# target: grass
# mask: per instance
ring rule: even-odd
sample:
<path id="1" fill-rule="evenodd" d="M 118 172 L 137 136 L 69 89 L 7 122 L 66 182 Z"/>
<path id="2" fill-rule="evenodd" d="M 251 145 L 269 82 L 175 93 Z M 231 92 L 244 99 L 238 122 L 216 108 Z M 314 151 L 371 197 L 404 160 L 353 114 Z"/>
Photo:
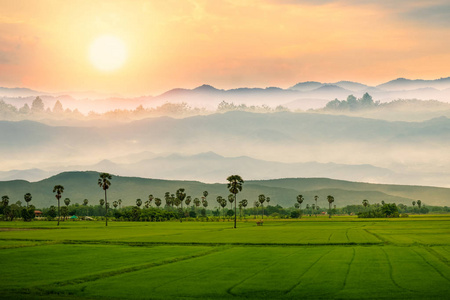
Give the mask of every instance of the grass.
<path id="1" fill-rule="evenodd" d="M 450 216 L 388 220 L 364 220 L 348 217 L 329 219 L 321 218 L 307 218 L 297 221 L 266 221 L 262 227 L 252 222 L 240 222 L 235 230 L 230 222 L 173 222 L 151 223 L 111 222 L 107 228 L 100 222 L 63 222 L 61 228 L 57 229 L 54 222 L 0 222 L 0 228 L 29 229 L 0 231 L 0 258 L 2 262 L 0 287 L 3 299 L 71 299 L 264 299 L 298 299 L 445 299 L 450 291 Z"/>

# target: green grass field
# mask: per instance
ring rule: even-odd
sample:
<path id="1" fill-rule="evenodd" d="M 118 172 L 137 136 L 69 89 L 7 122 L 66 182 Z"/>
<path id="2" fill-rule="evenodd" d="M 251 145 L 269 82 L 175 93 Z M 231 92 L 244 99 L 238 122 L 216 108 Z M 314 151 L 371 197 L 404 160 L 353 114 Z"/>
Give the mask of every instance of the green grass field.
<path id="1" fill-rule="evenodd" d="M 231 222 L 164 222 L 158 223 L 110 222 L 106 229 L 103 222 L 65 221 L 56 229 L 56 222 L 0 222 L 0 258 L 2 262 L 0 287 L 2 299 L 249 299 L 431 299 L 448 299 L 450 291 L 450 216 L 420 216 L 403 219 L 359 219 L 351 217 L 320 218 L 307 218 L 291 221 L 265 221 L 263 226 L 256 226 L 254 219 L 238 223 L 238 228 L 233 230 Z"/>

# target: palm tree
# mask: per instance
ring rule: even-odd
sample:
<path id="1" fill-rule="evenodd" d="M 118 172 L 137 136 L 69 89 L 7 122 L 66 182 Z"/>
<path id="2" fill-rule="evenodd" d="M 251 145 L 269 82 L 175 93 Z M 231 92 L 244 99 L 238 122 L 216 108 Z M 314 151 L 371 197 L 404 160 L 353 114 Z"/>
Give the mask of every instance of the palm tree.
<path id="1" fill-rule="evenodd" d="M 70 205 L 70 199 L 69 198 L 65 198 L 64 201 L 65 204 L 68 210 L 68 206 Z M 66 218 L 67 220 L 67 215 Z"/>
<path id="2" fill-rule="evenodd" d="M 256 208 L 256 213 L 254 217 L 256 220 L 256 216 L 258 215 L 258 209 L 260 205 L 260 202 L 259 201 L 255 201 L 254 204 L 254 205 Z"/>
<path id="3" fill-rule="evenodd" d="M 183 202 L 186 196 L 185 190 L 184 188 L 180 188 L 176 191 L 177 203 L 181 203 L 181 210 L 183 213 Z M 181 214 L 180 221 L 181 223 L 182 221 L 183 217 Z M 177 206 L 178 208 L 178 205 Z"/>
<path id="4" fill-rule="evenodd" d="M 260 202 L 262 209 L 262 218 L 263 220 L 264 212 L 264 207 L 263 203 L 265 202 L 266 198 L 264 194 L 260 194 L 258 197 L 258 201 Z"/>
<path id="5" fill-rule="evenodd" d="M 206 198 L 205 196 L 203 200 L 202 198 L 202 204 L 206 212 L 206 210 L 207 206 L 208 208 L 208 203 L 206 199 Z"/>
<path id="6" fill-rule="evenodd" d="M 53 191 L 54 194 L 56 192 L 55 198 L 56 197 L 58 201 L 58 222 L 57 226 L 59 226 L 60 218 L 60 201 L 61 195 L 64 191 L 64 187 L 61 185 L 55 185 Z"/>
<path id="7" fill-rule="evenodd" d="M 2 197 L 2 204 L 4 207 L 8 206 L 9 202 L 9 196 L 5 195 L 3 196 Z"/>
<path id="8" fill-rule="evenodd" d="M 142 204 L 142 200 L 140 199 L 136 199 L 136 205 L 139 209 Z"/>
<path id="9" fill-rule="evenodd" d="M 266 197 L 267 206 L 269 206 L 269 201 L 270 203 L 271 199 L 270 197 Z"/>
<path id="10" fill-rule="evenodd" d="M 32 199 L 32 195 L 30 193 L 26 193 L 24 196 L 24 200 L 25 200 L 27 204 L 27 208 L 29 207 L 29 203 Z"/>
<path id="11" fill-rule="evenodd" d="M 100 199 L 99 202 L 99 203 L 102 208 L 105 203 L 105 200 L 104 199 Z"/>
<path id="12" fill-rule="evenodd" d="M 150 205 L 150 201 L 148 200 L 146 200 L 145 202 L 145 206 L 144 204 L 145 208 L 147 208 L 148 209 Z"/>
<path id="13" fill-rule="evenodd" d="M 200 205 L 201 201 L 200 202 L 199 198 L 194 198 L 193 202 L 195 206 L 195 212 L 197 216 L 197 209 Z"/>
<path id="14" fill-rule="evenodd" d="M 159 198 L 155 198 L 155 205 L 159 208 L 162 203 L 162 200 Z"/>
<path id="15" fill-rule="evenodd" d="M 331 205 L 334 201 L 334 197 L 330 195 L 328 195 L 327 198 L 327 200 L 329 204 L 329 218 L 331 218 L 331 212 L 332 214 Z"/>
<path id="16" fill-rule="evenodd" d="M 115 211 L 118 205 L 118 201 L 113 201 L 113 204 Z"/>
<path id="17" fill-rule="evenodd" d="M 303 203 L 304 199 L 305 198 L 301 195 L 298 195 L 296 199 L 299 205 L 299 218 L 303 217 L 302 216 L 301 205 Z"/>
<path id="18" fill-rule="evenodd" d="M 105 217 L 106 222 L 105 225 L 106 227 L 108 224 L 108 220 L 107 216 L 108 212 L 107 191 L 111 184 L 110 179 L 111 181 L 112 177 L 109 173 L 101 173 L 100 175 L 99 173 L 98 185 L 104 190 L 105 194 L 105 201 L 106 205 L 105 206 L 106 210 Z"/>
<path id="19" fill-rule="evenodd" d="M 207 200 L 207 196 L 209 195 L 208 191 L 204 191 L 203 194 L 204 200 Z"/>
<path id="20" fill-rule="evenodd" d="M 187 196 L 185 201 L 186 207 L 188 207 L 192 201 L 192 197 L 191 196 Z"/>
<path id="21" fill-rule="evenodd" d="M 151 202 L 153 201 L 154 197 L 151 193 L 148 197 L 149 204 L 151 207 Z"/>
<path id="22" fill-rule="evenodd" d="M 240 215 L 240 219 L 242 219 L 242 212 L 243 204 L 242 206 L 242 201 L 243 200 L 239 201 L 239 206 L 238 204 Z"/>
<path id="23" fill-rule="evenodd" d="M 240 175 L 232 175 L 227 178 L 228 183 L 229 182 L 227 185 L 228 190 L 229 188 L 230 193 L 234 194 L 235 211 L 234 214 L 234 228 L 236 228 L 236 203 L 237 201 L 236 196 L 239 191 L 242 191 L 242 186 L 244 182 Z"/>
<path id="24" fill-rule="evenodd" d="M 414 206 L 415 208 L 416 202 L 417 201 L 412 201 L 413 208 Z"/>
<path id="25" fill-rule="evenodd" d="M 319 197 L 320 196 L 315 195 L 314 197 L 315 203 L 315 207 L 318 208 L 317 202 Z M 317 214 L 315 210 L 315 214 L 317 218 Z"/>
<path id="26" fill-rule="evenodd" d="M 369 205 L 369 201 L 366 199 L 365 198 L 362 202 L 363 205 L 366 211 L 367 206 Z"/>
<path id="27" fill-rule="evenodd" d="M 121 209 L 122 199 L 120 199 L 118 200 L 119 208 L 120 209 Z"/>
<path id="28" fill-rule="evenodd" d="M 87 200 L 89 199 L 84 199 L 83 201 L 83 205 L 86 206 L 86 217 L 88 214 L 88 210 L 87 206 L 89 201 Z"/>
<path id="29" fill-rule="evenodd" d="M 421 208 L 421 204 L 422 204 L 421 200 L 417 200 L 417 204 L 419 209 Z"/>
<path id="30" fill-rule="evenodd" d="M 228 200 L 230 203 L 230 209 L 232 209 L 232 204 L 234 200 L 234 195 L 233 194 L 229 194 L 228 196 Z"/>
<path id="31" fill-rule="evenodd" d="M 225 219 L 225 206 L 227 205 L 227 201 L 223 198 L 220 195 L 219 198 L 220 196 L 220 201 L 219 203 L 220 205 L 223 209 L 223 222 Z"/>
<path id="32" fill-rule="evenodd" d="M 248 200 L 246 199 L 244 199 L 240 202 L 242 202 L 242 204 L 244 211 L 244 220 L 245 218 L 245 209 L 248 204 Z"/>

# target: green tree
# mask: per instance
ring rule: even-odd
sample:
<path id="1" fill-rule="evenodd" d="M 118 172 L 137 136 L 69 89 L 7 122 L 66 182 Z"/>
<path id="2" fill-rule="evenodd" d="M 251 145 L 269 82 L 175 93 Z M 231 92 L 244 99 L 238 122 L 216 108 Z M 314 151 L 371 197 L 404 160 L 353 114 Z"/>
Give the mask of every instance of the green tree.
<path id="1" fill-rule="evenodd" d="M 331 218 L 332 211 L 331 206 L 334 201 L 334 197 L 330 195 L 328 195 L 327 198 L 327 200 L 329 204 L 329 218 Z"/>
<path id="2" fill-rule="evenodd" d="M 230 208 L 232 211 L 232 204 L 234 201 L 234 195 L 233 194 L 229 194 L 228 196 L 228 200 L 230 203 Z"/>
<path id="3" fill-rule="evenodd" d="M 102 208 L 105 203 L 105 200 L 104 199 L 100 199 L 99 202 L 99 203 Z"/>
<path id="4" fill-rule="evenodd" d="M 248 200 L 246 199 L 245 199 L 241 200 L 241 201 L 244 212 L 244 220 L 245 218 L 245 208 L 246 208 L 248 204 Z"/>
<path id="5" fill-rule="evenodd" d="M 67 206 L 63 206 L 62 208 L 61 206 L 61 215 L 63 216 L 63 220 L 67 219 L 68 213 L 68 208 Z"/>
<path id="6" fill-rule="evenodd" d="M 32 199 L 32 195 L 30 193 L 26 193 L 24 196 L 24 200 L 25 200 L 27 204 L 27 208 L 29 207 L 29 203 Z"/>
<path id="7" fill-rule="evenodd" d="M 264 194 L 260 194 L 258 197 L 258 201 L 260 202 L 262 209 L 262 218 L 263 220 L 264 212 L 264 203 L 266 200 L 266 198 Z"/>
<path id="8" fill-rule="evenodd" d="M 64 187 L 61 185 L 55 185 L 53 191 L 54 194 L 56 192 L 55 198 L 56 196 L 58 203 L 58 221 L 57 226 L 59 226 L 60 220 L 60 200 L 61 196 L 64 191 Z"/>
<path id="9" fill-rule="evenodd" d="M 140 199 L 136 199 L 136 205 L 139 209 L 142 204 L 142 200 Z"/>
<path id="10" fill-rule="evenodd" d="M 315 195 L 314 197 L 315 203 L 315 209 L 316 207 L 315 214 L 317 218 L 317 214 L 318 204 L 317 203 L 319 196 Z"/>
<path id="11" fill-rule="evenodd" d="M 362 202 L 363 205 L 366 210 L 367 206 L 369 206 L 369 201 L 366 199 L 365 198 Z"/>
<path id="12" fill-rule="evenodd" d="M 230 193 L 234 194 L 234 201 L 235 205 L 234 214 L 234 228 L 236 228 L 237 215 L 236 212 L 236 203 L 237 201 L 236 196 L 238 192 L 242 191 L 242 187 L 244 182 L 240 175 L 232 175 L 227 178 L 228 183 L 229 182 L 227 185 L 228 190 L 229 188 Z"/>
<path id="13" fill-rule="evenodd" d="M 177 201 L 178 203 L 178 200 L 181 205 L 181 210 L 183 213 L 183 203 L 186 197 L 185 189 L 183 188 L 179 188 L 176 192 Z M 181 214 L 180 221 L 181 223 L 183 218 L 183 217 Z"/>
<path id="14" fill-rule="evenodd" d="M 218 201 L 223 210 L 223 221 L 225 221 L 225 207 L 227 204 L 227 202 L 223 197 L 219 196 L 218 197 L 217 201 Z"/>
<path id="15" fill-rule="evenodd" d="M 119 208 L 120 209 L 121 209 L 122 199 L 120 199 L 118 200 Z"/>
<path id="16" fill-rule="evenodd" d="M 111 184 L 110 180 L 112 179 L 112 177 L 109 173 L 101 173 L 100 175 L 99 173 L 98 185 L 104 190 L 105 196 L 105 219 L 106 221 L 105 226 L 108 226 L 108 211 L 107 192 L 107 188 L 108 190 L 111 185 Z"/>
<path id="17" fill-rule="evenodd" d="M 260 205 L 260 202 L 258 201 L 254 201 L 254 206 L 256 209 L 256 215 L 255 213 L 254 217 L 256 220 L 256 216 L 258 215 L 258 209 Z"/>
<path id="18" fill-rule="evenodd" d="M 113 201 L 113 204 L 115 211 L 118 205 L 118 201 Z"/>
<path id="19" fill-rule="evenodd" d="M 422 202 L 421 200 L 417 200 L 417 204 L 419 209 L 421 208 Z"/>
<path id="20" fill-rule="evenodd" d="M 83 202 L 83 204 L 86 208 L 86 216 L 88 216 L 88 209 L 87 204 L 88 206 L 89 200 L 88 199 L 84 199 Z"/>
<path id="21" fill-rule="evenodd" d="M 148 197 L 149 205 L 151 206 L 152 201 L 154 200 L 154 197 L 151 193 Z"/>
<path id="22" fill-rule="evenodd" d="M 297 202 L 299 205 L 299 218 L 303 217 L 302 216 L 301 204 L 303 203 L 304 199 L 305 198 L 301 195 L 298 195 L 296 198 Z"/>
<path id="23" fill-rule="evenodd" d="M 68 208 L 68 207 L 70 204 L 70 199 L 69 198 L 65 198 L 64 201 L 65 204 L 67 208 Z M 66 218 L 67 220 L 67 215 Z"/>
<path id="24" fill-rule="evenodd" d="M 159 208 L 162 203 L 162 200 L 159 198 L 155 198 L 155 205 Z"/>
<path id="25" fill-rule="evenodd" d="M 193 202 L 195 206 L 195 212 L 197 215 L 197 208 L 200 206 L 201 202 L 199 199 L 200 198 L 194 198 Z"/>
<path id="26" fill-rule="evenodd" d="M 9 202 L 9 198 L 10 200 L 9 196 L 5 195 L 3 196 L 2 197 L 2 204 L 4 207 L 8 206 Z"/>

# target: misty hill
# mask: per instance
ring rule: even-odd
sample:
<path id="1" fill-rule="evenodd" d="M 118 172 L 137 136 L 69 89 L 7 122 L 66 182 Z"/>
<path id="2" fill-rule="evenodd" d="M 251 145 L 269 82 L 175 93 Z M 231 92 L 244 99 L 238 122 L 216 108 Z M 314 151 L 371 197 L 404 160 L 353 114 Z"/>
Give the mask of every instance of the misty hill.
<path id="1" fill-rule="evenodd" d="M 293 178 L 285 179 L 254 181 L 245 181 L 243 192 L 238 195 L 239 199 L 248 199 L 250 206 L 261 193 L 271 197 L 271 205 L 279 204 L 286 207 L 293 206 L 297 195 L 302 194 L 305 198 L 304 205 L 313 203 L 314 195 L 319 195 L 319 206 L 327 207 L 326 196 L 333 195 L 336 200 L 335 204 L 339 207 L 351 204 L 361 204 L 363 199 L 368 199 L 372 203 L 378 203 L 382 201 L 400 203 L 410 205 L 413 200 L 421 199 L 425 205 L 449 205 L 450 189 L 418 186 L 369 184 L 320 178 Z M 90 200 L 90 204 L 98 204 L 98 200 L 104 197 L 103 190 L 97 186 L 98 172 L 66 172 L 38 182 L 32 183 L 25 181 L 0 181 L 0 195 L 9 195 L 10 202 L 23 201 L 23 195 L 29 191 L 33 196 L 32 203 L 38 207 L 55 205 L 57 201 L 52 192 L 53 186 L 59 184 L 65 187 L 63 198 L 69 197 L 73 203 L 81 203 L 84 198 Z M 225 197 L 229 194 L 225 183 L 219 184 L 207 184 L 196 181 L 171 181 L 130 177 L 112 176 L 112 185 L 108 191 L 109 202 L 122 198 L 124 205 L 134 205 L 137 198 L 146 199 L 150 193 L 162 199 L 166 191 L 173 193 L 179 188 L 185 188 L 189 196 L 200 198 L 204 189 L 209 192 L 208 200 L 210 209 L 217 206 L 215 198 L 219 195 Z"/>
<path id="2" fill-rule="evenodd" d="M 19 88 L 21 87 L 12 88 L 0 87 L 0 97 L 21 97 L 34 96 L 38 96 L 48 94 L 48 93 L 36 91 L 28 88 Z"/>
<path id="3" fill-rule="evenodd" d="M 428 88 L 432 88 L 440 90 L 446 89 L 450 88 L 450 77 L 442 78 L 434 80 L 426 80 L 418 79 L 412 80 L 404 78 L 400 78 L 378 85 L 377 88 L 389 91 L 396 90 L 396 91 L 403 90 L 410 90 Z"/>
<path id="4" fill-rule="evenodd" d="M 262 161 L 290 163 L 305 163 L 313 161 L 323 164 L 330 162 L 340 165 L 370 165 L 383 169 L 388 169 L 397 174 L 412 174 L 404 177 L 398 176 L 396 183 L 423 184 L 436 186 L 449 184 L 449 175 L 446 165 L 450 164 L 450 157 L 442 154 L 450 151 L 450 119 L 444 117 L 422 122 L 393 122 L 355 117 L 309 113 L 293 113 L 285 112 L 266 114 L 261 114 L 242 112 L 230 112 L 226 113 L 175 119 L 165 117 L 145 119 L 120 125 L 90 126 L 81 127 L 67 126 L 49 126 L 37 122 L 25 121 L 18 122 L 0 121 L 0 140 L 9 142 L 0 144 L 0 150 L 3 155 L 0 159 L 4 169 L 26 169 L 39 168 L 45 170 L 74 166 L 91 166 L 103 160 L 111 160 L 115 157 L 147 151 L 155 153 L 172 153 L 181 152 L 187 156 L 210 151 L 224 157 L 237 157 L 244 156 Z M 316 166 L 319 171 L 311 176 L 328 177 L 339 168 L 335 166 L 329 170 Z M 268 165 L 271 170 L 280 167 L 279 176 L 282 177 L 283 169 L 289 174 L 293 168 L 283 165 Z M 209 162 L 199 162 L 196 167 L 194 163 L 189 167 L 205 169 L 203 175 L 207 175 Z M 197 173 L 186 168 L 183 173 Z M 211 174 L 215 177 L 213 165 L 211 165 Z M 167 169 L 161 160 L 162 171 Z M 271 172 L 261 171 L 261 175 Z M 292 176 L 305 176 L 301 173 Z M 439 163 L 434 162 L 439 157 Z M 236 166 L 240 163 L 233 161 Z M 219 163 L 217 169 L 221 168 Z"/>
<path id="5" fill-rule="evenodd" d="M 397 174 L 385 168 L 379 168 L 369 165 L 345 165 L 341 164 L 309 162 L 303 163 L 285 163 L 260 160 L 245 156 L 235 157 L 224 157 L 212 152 L 189 155 L 176 154 L 154 157 L 154 153 L 148 155 L 151 156 L 132 163 L 117 163 L 113 160 L 103 160 L 93 165 L 59 167 L 46 171 L 38 169 L 16 170 L 5 172 L 0 172 L 0 180 L 23 179 L 29 181 L 38 181 L 61 172 L 71 170 L 76 171 L 97 170 L 124 176 L 131 176 L 147 178 L 155 178 L 173 180 L 196 180 L 204 182 L 220 182 L 224 180 L 224 174 L 238 173 L 249 179 L 265 179 L 289 177 L 320 177 L 325 176 L 332 178 L 377 182 L 393 182 L 403 177 L 404 182 L 411 180 L 411 176 Z M 139 154 L 134 154 L 129 157 L 137 157 Z"/>

